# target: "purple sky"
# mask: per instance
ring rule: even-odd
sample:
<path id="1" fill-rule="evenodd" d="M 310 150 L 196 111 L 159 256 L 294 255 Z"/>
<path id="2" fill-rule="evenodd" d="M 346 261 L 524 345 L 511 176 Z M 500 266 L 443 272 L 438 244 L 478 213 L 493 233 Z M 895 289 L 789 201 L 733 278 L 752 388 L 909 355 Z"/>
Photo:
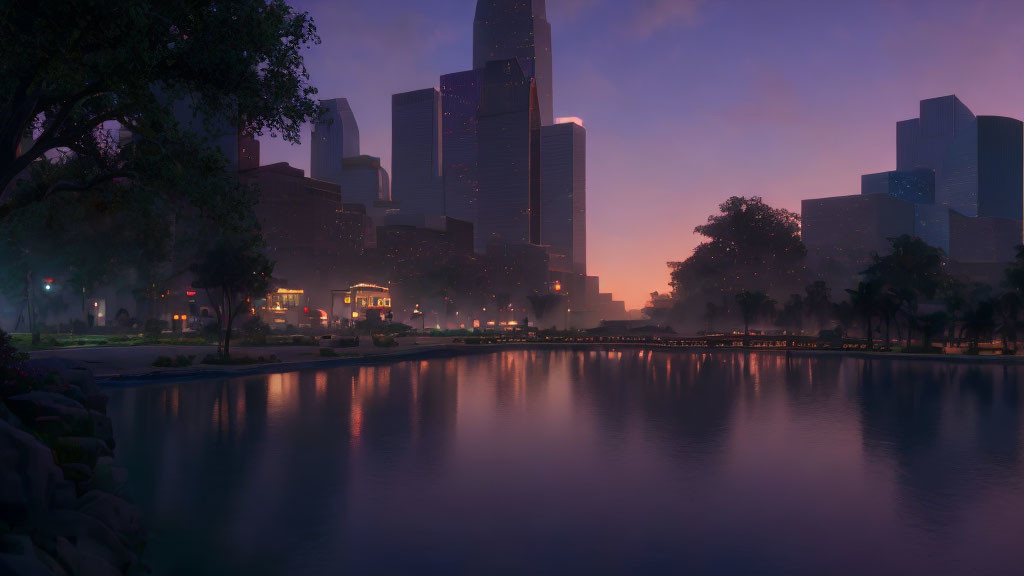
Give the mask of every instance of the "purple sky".
<path id="1" fill-rule="evenodd" d="M 1014 0 L 838 1 L 834 0 L 546 0 L 553 29 L 555 116 L 581 116 L 588 130 L 588 220 L 590 273 L 600 275 L 602 288 L 626 300 L 629 307 L 641 307 L 650 291 L 667 289 L 667 261 L 686 258 L 699 239 L 691 233 L 729 195 L 761 195 L 771 204 L 799 211 L 800 199 L 859 193 L 859 175 L 895 167 L 895 121 L 915 117 L 920 99 L 956 93 L 976 114 L 1024 117 L 1023 41 L 1024 3 Z M 312 13 L 324 42 L 308 52 L 307 64 L 322 98 L 348 97 L 360 124 L 363 153 L 379 156 L 390 166 L 390 94 L 437 85 L 439 74 L 470 68 L 474 0 L 293 0 L 293 4 Z M 263 163 L 282 161 L 309 170 L 308 128 L 302 147 L 263 139 Z"/>

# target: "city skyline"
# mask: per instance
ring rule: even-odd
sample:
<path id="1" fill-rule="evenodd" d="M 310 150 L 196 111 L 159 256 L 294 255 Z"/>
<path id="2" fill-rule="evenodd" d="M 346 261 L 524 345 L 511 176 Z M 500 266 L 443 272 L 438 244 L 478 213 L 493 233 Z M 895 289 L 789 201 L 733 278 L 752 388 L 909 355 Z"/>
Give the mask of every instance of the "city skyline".
<path id="1" fill-rule="evenodd" d="M 666 261 L 684 259 L 698 241 L 691 231 L 729 194 L 760 195 L 772 204 L 798 211 L 801 199 L 858 193 L 861 176 L 889 165 L 896 149 L 894 123 L 917 116 L 918 100 L 953 93 L 988 115 L 1024 117 L 1024 84 L 1004 76 L 1024 50 L 1012 43 L 1012 23 L 1024 10 L 1011 5 L 963 6 L 950 2 L 930 3 L 924 12 L 921 3 L 805 6 L 786 1 L 767 7 L 695 2 L 647 2 L 623 6 L 597 0 L 566 2 L 548 1 L 547 12 L 553 31 L 554 76 L 558 81 L 554 116 L 581 116 L 589 129 L 589 269 L 602 277 L 602 284 L 637 309 L 651 290 L 667 288 Z M 364 153 L 380 156 L 390 168 L 390 96 L 396 93 L 438 85 L 439 75 L 471 67 L 473 0 L 432 2 L 429 11 L 417 3 L 397 0 L 378 3 L 372 11 L 355 3 L 296 2 L 316 18 L 323 42 L 306 56 L 321 98 L 348 97 L 360 123 Z M 286 161 L 308 171 L 308 127 L 301 147 L 263 139 L 265 161 Z"/>

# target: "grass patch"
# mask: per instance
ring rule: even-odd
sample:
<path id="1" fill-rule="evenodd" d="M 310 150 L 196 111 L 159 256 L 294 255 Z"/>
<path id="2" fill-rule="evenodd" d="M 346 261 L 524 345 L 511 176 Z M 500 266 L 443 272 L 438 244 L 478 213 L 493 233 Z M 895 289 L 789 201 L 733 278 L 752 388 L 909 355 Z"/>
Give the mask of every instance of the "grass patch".
<path id="1" fill-rule="evenodd" d="M 238 356 L 227 358 L 222 357 L 212 354 L 210 354 L 203 358 L 201 363 L 205 365 L 234 366 L 238 366 L 277 363 L 281 360 L 275 355 L 251 357 L 249 356 Z"/>

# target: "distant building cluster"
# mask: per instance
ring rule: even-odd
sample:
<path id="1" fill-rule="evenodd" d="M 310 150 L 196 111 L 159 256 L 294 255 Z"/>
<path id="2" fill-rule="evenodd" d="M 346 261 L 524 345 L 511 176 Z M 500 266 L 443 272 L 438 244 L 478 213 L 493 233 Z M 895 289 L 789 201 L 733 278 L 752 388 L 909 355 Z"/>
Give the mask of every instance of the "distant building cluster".
<path id="1" fill-rule="evenodd" d="M 803 239 L 808 251 L 808 264 L 811 274 L 841 289 L 855 284 L 858 274 L 869 265 L 873 253 L 886 254 L 890 247 L 888 239 L 904 235 L 916 236 L 947 253 L 952 271 L 970 280 L 998 284 L 1003 267 L 1014 258 L 1016 248 L 1024 239 L 1024 125 L 1019 119 L 991 116 L 977 116 L 954 95 L 921 101 L 919 118 L 896 123 L 897 155 L 896 170 L 862 176 L 860 195 L 805 200 L 802 204 Z"/>
<path id="2" fill-rule="evenodd" d="M 260 167 L 257 141 L 240 137 L 238 155 L 241 181 L 258 186 L 262 198 L 257 208 L 280 283 L 302 291 L 309 307 L 329 309 L 332 291 L 366 282 L 384 284 L 403 277 L 405 287 L 395 286 L 395 307 L 412 309 L 428 293 L 437 293 L 436 325 L 461 326 L 466 322 L 453 316 L 453 301 L 461 297 L 436 288 L 444 282 L 413 271 L 430 265 L 442 268 L 470 257 L 484 272 L 496 298 L 504 292 L 510 301 L 501 305 L 510 322 L 531 314 L 526 300 L 531 294 L 552 292 L 555 282 L 563 288 L 565 312 L 548 324 L 587 327 L 627 317 L 624 303 L 600 292 L 598 278 L 587 275 L 586 236 L 586 130 L 578 118 L 554 118 L 551 37 L 543 0 L 478 0 L 474 22 L 473 69 L 440 76 L 438 89 L 430 88 L 392 95 L 392 157 L 391 174 L 361 148 L 357 118 L 345 97 L 321 101 L 326 113 L 312 128 L 310 177 L 284 163 Z"/>

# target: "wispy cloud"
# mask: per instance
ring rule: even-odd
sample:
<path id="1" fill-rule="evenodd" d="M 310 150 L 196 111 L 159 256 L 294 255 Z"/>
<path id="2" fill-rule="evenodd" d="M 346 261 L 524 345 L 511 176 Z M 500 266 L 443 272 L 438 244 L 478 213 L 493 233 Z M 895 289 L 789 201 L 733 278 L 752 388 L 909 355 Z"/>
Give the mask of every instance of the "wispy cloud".
<path id="1" fill-rule="evenodd" d="M 705 4 L 705 0 L 639 0 L 637 4 L 632 29 L 635 34 L 641 37 L 647 37 L 663 29 L 668 28 L 691 25 L 695 22 L 701 7 Z"/>

